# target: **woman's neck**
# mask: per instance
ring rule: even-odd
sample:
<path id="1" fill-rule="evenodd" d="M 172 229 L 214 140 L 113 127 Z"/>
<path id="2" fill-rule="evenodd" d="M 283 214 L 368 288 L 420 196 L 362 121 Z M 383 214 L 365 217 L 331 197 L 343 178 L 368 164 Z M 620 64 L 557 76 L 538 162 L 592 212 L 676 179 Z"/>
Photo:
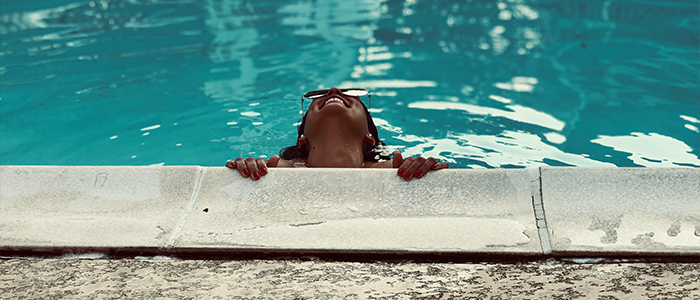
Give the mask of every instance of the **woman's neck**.
<path id="1" fill-rule="evenodd" d="M 361 139 L 358 141 L 351 141 L 345 137 L 339 136 L 325 138 L 316 143 L 310 144 L 309 155 L 307 159 L 307 165 L 311 167 L 344 168 L 360 168 L 364 165 L 363 144 Z"/>

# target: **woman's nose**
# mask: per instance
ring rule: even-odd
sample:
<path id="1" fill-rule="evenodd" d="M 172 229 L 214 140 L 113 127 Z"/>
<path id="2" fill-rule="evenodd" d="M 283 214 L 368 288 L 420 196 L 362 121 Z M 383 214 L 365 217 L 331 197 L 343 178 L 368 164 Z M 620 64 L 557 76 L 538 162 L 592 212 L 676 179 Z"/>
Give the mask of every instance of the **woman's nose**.
<path id="1" fill-rule="evenodd" d="M 341 95 L 342 93 L 342 91 L 336 87 L 333 87 L 329 90 L 328 95 L 335 94 Z"/>

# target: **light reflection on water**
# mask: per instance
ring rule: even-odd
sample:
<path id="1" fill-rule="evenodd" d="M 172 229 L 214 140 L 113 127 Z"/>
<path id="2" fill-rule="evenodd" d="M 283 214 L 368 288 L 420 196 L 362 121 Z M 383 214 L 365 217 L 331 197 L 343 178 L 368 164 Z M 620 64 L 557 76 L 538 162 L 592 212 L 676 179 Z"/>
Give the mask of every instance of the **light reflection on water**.
<path id="1" fill-rule="evenodd" d="M 113 1 L 81 2 L 65 1 L 37 4 L 20 1 L 4 1 L 0 13 L 0 131 L 0 164 L 179 164 L 222 165 L 225 160 L 239 156 L 271 156 L 295 141 L 300 112 L 300 95 L 309 90 L 334 86 L 371 88 L 373 113 L 381 138 L 407 155 L 431 155 L 463 168 L 526 167 L 541 165 L 607 166 L 700 166 L 700 81 L 698 3 L 687 1 L 644 3 L 602 1 L 461 1 L 288 1 Z"/>

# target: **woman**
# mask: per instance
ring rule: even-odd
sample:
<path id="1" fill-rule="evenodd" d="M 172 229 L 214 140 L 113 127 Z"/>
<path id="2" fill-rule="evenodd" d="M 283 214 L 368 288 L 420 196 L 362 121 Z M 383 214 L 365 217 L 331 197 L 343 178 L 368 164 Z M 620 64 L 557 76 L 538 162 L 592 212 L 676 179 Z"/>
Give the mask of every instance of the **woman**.
<path id="1" fill-rule="evenodd" d="M 365 89 L 341 89 L 335 88 L 309 92 L 303 96 L 313 99 L 298 129 L 297 144 L 281 150 L 279 155 L 272 156 L 269 160 L 239 157 L 234 161 L 227 161 L 226 167 L 238 170 L 242 176 L 257 180 L 268 173 L 267 167 L 317 167 L 340 168 L 398 168 L 398 175 L 407 181 L 416 178 L 421 178 L 430 171 L 449 168 L 448 162 L 438 162 L 432 157 L 427 158 L 420 157 L 403 159 L 399 151 L 393 151 L 393 159 L 381 152 L 385 145 L 378 137 L 378 133 L 369 112 L 359 97 L 369 94 Z"/>

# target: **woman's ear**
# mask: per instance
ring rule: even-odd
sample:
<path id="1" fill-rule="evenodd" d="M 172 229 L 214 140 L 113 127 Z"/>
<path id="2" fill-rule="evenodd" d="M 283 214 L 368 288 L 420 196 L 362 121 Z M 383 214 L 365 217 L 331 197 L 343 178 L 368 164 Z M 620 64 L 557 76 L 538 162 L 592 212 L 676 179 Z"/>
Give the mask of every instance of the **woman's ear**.
<path id="1" fill-rule="evenodd" d="M 306 136 L 302 135 L 298 138 L 297 144 L 299 147 L 303 147 L 307 145 L 308 143 L 308 138 Z"/>
<path id="2" fill-rule="evenodd" d="M 372 147 L 374 147 L 376 143 L 376 142 L 371 134 L 369 134 L 369 133 L 365 135 L 364 138 L 365 143 L 369 144 Z"/>

